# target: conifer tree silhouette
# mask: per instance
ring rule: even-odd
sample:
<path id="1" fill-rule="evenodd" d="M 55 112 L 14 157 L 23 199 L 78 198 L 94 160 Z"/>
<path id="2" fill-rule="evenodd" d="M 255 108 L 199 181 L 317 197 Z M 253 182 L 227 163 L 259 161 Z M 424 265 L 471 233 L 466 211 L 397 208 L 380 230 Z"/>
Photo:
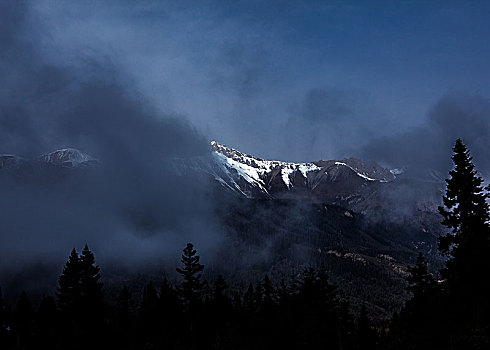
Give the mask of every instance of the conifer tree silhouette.
<path id="1" fill-rule="evenodd" d="M 408 284 L 407 291 L 409 291 L 414 299 L 419 298 L 423 298 L 432 293 L 435 289 L 436 283 L 432 275 L 428 271 L 428 264 L 424 257 L 422 253 L 419 253 L 415 266 L 408 267 L 408 273 L 407 280 Z"/>
<path id="2" fill-rule="evenodd" d="M 79 278 L 81 295 L 81 315 L 84 319 L 87 325 L 92 324 L 99 326 L 102 321 L 103 315 L 103 295 L 100 268 L 95 263 L 95 257 L 86 244 L 79 258 L 80 276 Z"/>
<path id="3" fill-rule="evenodd" d="M 452 157 L 454 164 L 454 169 L 449 172 L 450 177 L 446 180 L 447 184 L 446 193 L 443 198 L 444 206 L 438 207 L 443 219 L 442 224 L 452 230 L 445 236 L 440 237 L 439 248 L 443 255 L 447 256 L 446 267 L 440 272 L 445 281 L 444 286 L 452 302 L 460 310 L 455 310 L 458 319 L 464 319 L 480 327 L 484 321 L 488 325 L 490 311 L 488 299 L 490 292 L 490 280 L 487 275 L 490 270 L 490 229 L 489 224 L 490 216 L 489 201 L 490 196 L 483 186 L 484 180 L 480 177 L 475 169 L 470 152 L 460 138 L 458 139 L 453 149 L 454 153 Z"/>
<path id="4" fill-rule="evenodd" d="M 61 312 L 63 343 L 81 346 L 84 348 L 94 348 L 96 340 L 100 337 L 102 331 L 103 321 L 103 295 L 100 271 L 99 267 L 95 265 L 95 258 L 93 254 L 89 249 L 86 244 L 80 257 L 75 249 L 73 249 L 63 269 L 62 273 L 58 279 L 58 286 L 56 294 L 58 301 L 58 306 Z"/>
<path id="5" fill-rule="evenodd" d="M 78 253 L 74 247 L 65 265 L 61 274 L 58 279 L 58 287 L 56 293 L 58 301 L 58 306 L 64 315 L 66 317 L 70 318 L 76 314 L 80 307 L 81 292 L 80 277 L 80 263 Z"/>
<path id="6" fill-rule="evenodd" d="M 204 285 L 201 279 L 202 272 L 205 266 L 199 263 L 200 258 L 197 253 L 192 243 L 188 243 L 186 247 L 183 250 L 181 261 L 183 265 L 183 268 L 177 268 L 176 271 L 182 276 L 183 280 L 180 289 L 181 295 L 184 305 L 188 309 L 193 307 L 201 302 L 202 290 Z"/>

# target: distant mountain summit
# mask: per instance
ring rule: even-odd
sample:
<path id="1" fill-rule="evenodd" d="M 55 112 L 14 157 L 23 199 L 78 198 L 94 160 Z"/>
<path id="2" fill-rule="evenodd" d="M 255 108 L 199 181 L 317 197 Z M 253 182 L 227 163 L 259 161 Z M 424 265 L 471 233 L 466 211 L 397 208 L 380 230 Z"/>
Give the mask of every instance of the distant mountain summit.
<path id="1" fill-rule="evenodd" d="M 15 171 L 42 169 L 47 167 L 74 168 L 94 166 L 100 164 L 99 160 L 77 149 L 71 148 L 65 148 L 41 155 L 36 159 L 29 159 L 9 154 L 0 154 L 0 169 Z"/>
<path id="2" fill-rule="evenodd" d="M 74 168 L 74 167 L 95 165 L 99 163 L 99 161 L 88 154 L 84 153 L 77 149 L 71 148 L 67 148 L 59 150 L 43 155 L 38 159 L 43 162 L 59 166 L 68 167 Z"/>

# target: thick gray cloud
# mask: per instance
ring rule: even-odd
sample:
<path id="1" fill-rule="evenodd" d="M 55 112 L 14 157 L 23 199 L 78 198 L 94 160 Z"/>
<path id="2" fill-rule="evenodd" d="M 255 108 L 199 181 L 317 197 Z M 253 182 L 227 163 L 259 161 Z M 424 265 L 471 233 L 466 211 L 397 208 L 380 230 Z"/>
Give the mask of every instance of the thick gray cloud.
<path id="1" fill-rule="evenodd" d="M 441 98 L 428 112 L 426 124 L 393 136 L 374 138 L 363 150 L 362 157 L 368 158 L 383 162 L 392 166 L 408 167 L 407 171 L 413 173 L 423 173 L 429 170 L 437 170 L 443 173 L 447 172 L 451 165 L 450 155 L 452 146 L 457 138 L 462 138 L 470 149 L 474 158 L 474 162 L 482 173 L 486 174 L 490 173 L 490 163 L 488 157 L 488 149 L 490 145 L 490 100 L 477 95 L 470 95 L 462 93 L 451 93 Z"/>
<path id="2" fill-rule="evenodd" d="M 52 173 L 23 174 L 21 179 L 2 176 L 0 186 L 0 271 L 17 270 L 42 258 L 59 266 L 73 246 L 80 248 L 88 242 L 102 262 L 117 259 L 129 264 L 157 257 L 175 257 L 188 240 L 192 240 L 205 250 L 214 247 L 221 237 L 214 219 L 209 189 L 185 178 L 176 178 L 166 166 L 166 160 L 175 157 L 203 156 L 208 152 L 207 141 L 181 116 L 158 112 L 140 92 L 124 82 L 124 74 L 104 56 L 88 56 L 72 62 L 55 63 L 47 59 L 41 46 L 43 23 L 31 10 L 28 2 L 1 2 L 0 66 L 4 77 L 0 83 L 0 153 L 14 154 L 28 158 L 35 158 L 44 153 L 67 147 L 77 148 L 101 160 L 101 167 L 71 172 L 68 176 L 52 177 Z"/>
<path id="3" fill-rule="evenodd" d="M 143 1 L 138 3 L 123 1 L 89 1 L 70 3 L 43 0 L 29 3 L 29 20 L 39 28 L 36 41 L 43 60 L 59 66 L 66 66 L 68 62 L 84 62 L 85 69 L 94 72 L 90 60 L 97 56 L 97 63 L 107 59 L 117 72 L 118 80 L 138 91 L 159 111 L 184 114 L 197 129 L 209 139 L 214 139 L 260 157 L 290 160 L 309 160 L 359 155 L 362 148 L 376 138 L 404 133 L 426 123 L 427 110 L 442 96 L 451 91 L 458 90 L 490 96 L 487 62 L 490 56 L 485 40 L 490 31 L 486 15 L 489 6 L 483 3 L 470 5 L 454 1 L 439 3 L 408 2 L 401 4 L 355 1 L 350 3 L 314 1 L 306 3 L 294 1 L 267 2 L 255 1 L 238 2 L 218 1 Z"/>
<path id="4" fill-rule="evenodd" d="M 336 159 L 358 155 L 359 151 L 374 135 L 381 136 L 385 132 L 378 127 L 384 120 L 387 124 L 386 118 L 372 102 L 368 94 L 360 90 L 333 88 L 316 88 L 310 90 L 304 97 L 302 102 L 293 107 L 290 112 L 290 118 L 283 124 L 277 139 L 281 147 L 287 147 L 288 153 L 294 160 L 298 161 L 326 159 Z M 305 159 L 305 154 L 310 157 Z"/>

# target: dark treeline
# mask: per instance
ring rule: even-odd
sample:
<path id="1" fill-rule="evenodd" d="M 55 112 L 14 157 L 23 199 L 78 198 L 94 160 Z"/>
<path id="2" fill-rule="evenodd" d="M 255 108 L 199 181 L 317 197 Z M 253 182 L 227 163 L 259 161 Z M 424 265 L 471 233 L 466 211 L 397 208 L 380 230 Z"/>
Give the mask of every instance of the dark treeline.
<path id="1" fill-rule="evenodd" d="M 350 307 L 337 293 L 323 268 L 308 268 L 275 285 L 266 274 L 260 283 L 250 284 L 246 290 L 231 289 L 220 275 L 214 281 L 205 281 L 202 277 L 203 266 L 192 244 L 188 244 L 183 251 L 181 267 L 175 269 L 181 277 L 179 284 L 173 285 L 163 278 L 156 283 L 150 281 L 137 293 L 123 285 L 117 298 L 104 297 L 100 271 L 93 254 L 86 245 L 80 255 L 73 249 L 58 281 L 58 287 L 54 296 L 44 296 L 36 308 L 31 302 L 27 294 L 22 293 L 15 305 L 6 305 L 0 296 L 0 349 L 278 349 L 488 349 L 490 329 L 490 271 L 489 187 L 483 189 L 483 179 L 477 175 L 466 147 L 459 139 L 454 148 L 454 167 L 447 182 L 447 190 L 440 210 L 444 225 L 452 231 L 445 236 L 440 237 L 439 249 L 447 261 L 438 278 L 430 273 L 424 256 L 420 254 L 415 265 L 409 268 L 407 290 L 411 296 L 403 308 L 396 313 L 390 322 L 372 323 L 363 306 L 359 315 L 353 315 Z"/>
<path id="2" fill-rule="evenodd" d="M 390 343 L 395 349 L 490 349 L 490 210 L 489 206 L 490 186 L 483 187 L 484 181 L 476 172 L 469 151 L 459 138 L 453 149 L 454 170 L 450 171 L 443 203 L 439 210 L 443 218 L 442 222 L 451 232 L 439 238 L 439 250 L 446 259 L 445 266 L 440 272 L 439 281 L 428 272 L 426 259 L 420 254 L 415 265 L 409 269 L 408 290 L 412 296 L 401 311 L 393 317 L 390 328 Z"/>
<path id="3" fill-rule="evenodd" d="M 13 307 L 8 307 L 0 301 L 1 349 L 92 349 L 96 348 L 145 349 L 253 349 L 285 348 L 290 349 L 317 349 L 328 347 L 336 349 L 365 349 L 367 344 L 373 345 L 376 340 L 364 309 L 358 323 L 350 313 L 348 305 L 339 299 L 324 270 L 309 268 L 276 286 L 265 275 L 261 283 L 250 285 L 243 293 L 230 291 L 225 280 L 219 275 L 212 283 L 202 280 L 201 273 L 204 268 L 193 246 L 190 242 L 182 252 L 182 268 L 176 268 L 183 281 L 177 286 L 172 286 L 165 278 L 157 285 L 150 281 L 143 289 L 140 295 L 133 295 L 126 286 L 122 287 L 116 303 L 105 303 L 99 269 L 95 264 L 94 256 L 86 245 L 80 256 L 73 250 L 60 276 L 55 298 L 48 296 L 43 297 L 38 307 L 34 307 L 24 292 Z"/>

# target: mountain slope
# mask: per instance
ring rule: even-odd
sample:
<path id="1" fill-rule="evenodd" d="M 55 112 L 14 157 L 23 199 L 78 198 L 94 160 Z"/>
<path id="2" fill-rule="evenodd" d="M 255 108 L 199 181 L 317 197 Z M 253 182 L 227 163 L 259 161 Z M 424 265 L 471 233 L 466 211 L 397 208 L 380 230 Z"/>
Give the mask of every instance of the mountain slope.
<path id="1" fill-rule="evenodd" d="M 340 161 L 322 161 L 306 163 L 296 163 L 266 160 L 248 155 L 214 141 L 210 143 L 212 148 L 212 159 L 221 171 L 214 174 L 221 183 L 227 184 L 230 188 L 234 188 L 248 197 L 265 197 L 280 198 L 290 191 L 297 193 L 309 192 L 315 196 L 326 192 L 322 188 L 323 184 L 328 183 L 337 187 L 334 191 L 341 196 L 340 187 L 348 183 L 350 188 L 363 186 L 370 182 L 377 183 L 393 181 L 395 177 L 392 172 L 374 163 L 367 165 L 356 159 L 347 159 Z"/>

